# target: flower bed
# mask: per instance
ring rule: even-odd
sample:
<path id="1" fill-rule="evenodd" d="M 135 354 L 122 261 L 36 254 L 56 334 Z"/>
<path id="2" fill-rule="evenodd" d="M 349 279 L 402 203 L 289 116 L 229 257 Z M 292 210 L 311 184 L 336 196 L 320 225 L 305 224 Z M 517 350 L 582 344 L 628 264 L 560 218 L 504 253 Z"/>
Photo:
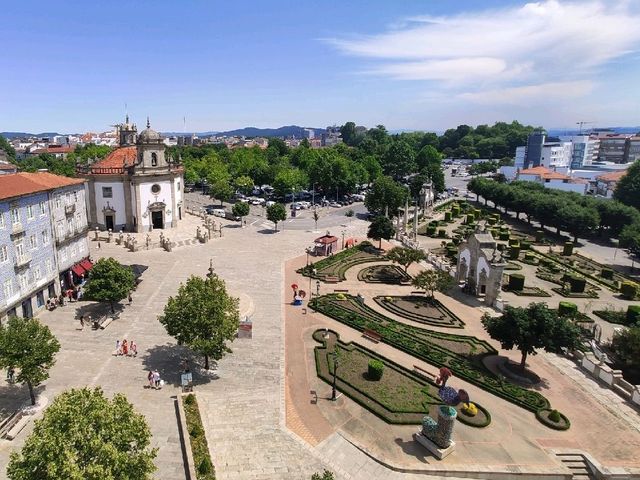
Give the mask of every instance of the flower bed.
<path id="1" fill-rule="evenodd" d="M 486 342 L 475 337 L 430 331 L 402 323 L 386 317 L 359 303 L 353 296 L 348 296 L 347 301 L 336 301 L 334 295 L 325 295 L 314 299 L 309 303 L 313 309 L 353 328 L 359 331 L 370 329 L 381 335 L 381 341 L 424 361 L 439 367 L 447 367 L 457 376 L 471 383 L 534 413 L 542 408 L 549 408 L 549 401 L 538 392 L 530 391 L 507 382 L 492 373 L 483 366 L 481 360 L 484 355 L 497 353 L 495 349 Z"/>
<path id="2" fill-rule="evenodd" d="M 355 343 L 342 343 L 335 332 L 330 331 L 325 339 L 325 330 L 316 330 L 313 335 L 314 340 L 322 344 L 314 349 L 316 364 L 316 371 L 319 377 L 327 383 L 332 385 L 334 364 L 332 352 L 337 351 L 339 361 L 336 378 L 336 388 L 350 398 L 388 423 L 397 424 L 421 424 L 423 417 L 444 403 L 438 394 L 438 388 L 435 384 L 394 362 L 371 351 Z M 384 374 L 377 380 L 370 379 L 367 374 L 369 363 L 380 362 L 384 367 Z M 478 410 L 487 411 L 478 405 Z M 486 413 L 490 423 L 490 414 Z M 481 415 L 477 420 L 483 420 Z"/>
<path id="3" fill-rule="evenodd" d="M 345 271 L 356 265 L 364 263 L 384 260 L 378 255 L 377 251 L 370 242 L 365 241 L 356 246 L 342 251 L 336 254 L 304 267 L 297 270 L 297 272 L 305 276 L 315 278 L 325 282 L 328 277 L 335 277 L 339 281 L 345 281 Z M 314 275 L 314 268 L 316 272 Z"/>
<path id="4" fill-rule="evenodd" d="M 508 288 L 508 285 L 503 285 L 502 289 L 503 291 L 512 293 L 518 296 L 541 297 L 550 297 L 550 294 L 544 290 L 538 287 L 532 287 L 526 286 L 519 290 L 512 290 Z"/>
<path id="5" fill-rule="evenodd" d="M 374 301 L 383 308 L 405 319 L 434 326 L 454 328 L 464 328 L 464 322 L 452 312 L 443 305 L 440 301 L 423 296 L 412 295 L 414 296 L 378 296 L 374 297 Z"/>
<path id="6" fill-rule="evenodd" d="M 376 265 L 363 268 L 359 271 L 357 276 L 358 280 L 368 283 L 402 284 L 406 284 L 411 282 L 412 277 L 400 267 L 396 265 Z"/>
<path id="7" fill-rule="evenodd" d="M 457 418 L 460 422 L 471 427 L 482 428 L 488 426 L 491 422 L 491 415 L 484 407 L 474 402 L 470 402 L 475 408 L 475 414 L 473 414 L 473 408 L 466 408 L 467 404 L 461 403 L 456 406 Z"/>
<path id="8" fill-rule="evenodd" d="M 553 287 L 552 291 L 566 298 L 598 298 L 598 294 L 593 290 L 588 290 L 584 292 L 571 292 L 571 291 L 561 287 Z"/>
<path id="9" fill-rule="evenodd" d="M 202 423 L 198 406 L 197 400 L 194 394 L 190 394 L 181 398 L 182 400 L 185 412 L 186 422 L 197 475 L 197 480 L 215 480 L 215 471 L 210 456 L 207 442 Z"/>
<path id="10" fill-rule="evenodd" d="M 546 409 L 541 409 L 536 412 L 536 417 L 540 422 L 549 427 L 556 430 L 566 430 L 570 428 L 570 422 L 568 418 L 563 414 L 555 410 L 548 408 Z"/>

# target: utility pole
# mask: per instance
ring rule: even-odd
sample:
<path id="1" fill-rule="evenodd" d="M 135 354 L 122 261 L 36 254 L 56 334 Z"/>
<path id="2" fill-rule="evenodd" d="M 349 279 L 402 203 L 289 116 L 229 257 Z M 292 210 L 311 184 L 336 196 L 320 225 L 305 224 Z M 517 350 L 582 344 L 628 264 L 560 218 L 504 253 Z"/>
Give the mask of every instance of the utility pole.
<path id="1" fill-rule="evenodd" d="M 580 121 L 575 123 L 578 125 L 579 125 L 579 134 L 582 135 L 583 125 L 589 124 L 593 124 L 596 122 L 588 121 Z"/>

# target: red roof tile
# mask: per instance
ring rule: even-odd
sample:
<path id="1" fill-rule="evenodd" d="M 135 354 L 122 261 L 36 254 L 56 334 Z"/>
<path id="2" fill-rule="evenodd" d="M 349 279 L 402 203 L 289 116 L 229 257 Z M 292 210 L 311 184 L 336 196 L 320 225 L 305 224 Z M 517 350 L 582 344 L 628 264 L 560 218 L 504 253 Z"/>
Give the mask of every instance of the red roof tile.
<path id="1" fill-rule="evenodd" d="M 571 177 L 551 170 L 545 167 L 541 166 L 531 168 L 522 170 L 518 174 L 533 175 L 537 175 L 544 179 L 570 179 Z"/>
<path id="2" fill-rule="evenodd" d="M 83 179 L 72 178 L 55 175 L 48 172 L 43 172 L 31 173 L 21 172 L 13 174 L 0 175 L 0 200 L 41 192 L 72 185 L 78 185 L 84 183 Z"/>
<path id="3" fill-rule="evenodd" d="M 615 182 L 619 181 L 622 177 L 626 175 L 627 171 L 626 170 L 622 170 L 622 171 L 611 172 L 598 176 L 597 179 L 598 180 L 606 182 Z"/>
<path id="4" fill-rule="evenodd" d="M 91 165 L 91 169 L 118 168 L 133 166 L 136 160 L 137 152 L 137 148 L 134 146 L 129 146 L 127 147 L 121 147 L 116 149 L 103 159 Z"/>

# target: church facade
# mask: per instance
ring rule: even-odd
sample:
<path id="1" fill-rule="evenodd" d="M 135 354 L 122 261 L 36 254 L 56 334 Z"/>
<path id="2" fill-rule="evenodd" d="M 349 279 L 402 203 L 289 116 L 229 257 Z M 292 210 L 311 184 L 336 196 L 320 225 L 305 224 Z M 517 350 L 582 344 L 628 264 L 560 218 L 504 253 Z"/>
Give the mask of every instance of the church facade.
<path id="1" fill-rule="evenodd" d="M 136 124 L 131 124 L 127 115 L 125 123 L 117 125 L 120 146 L 106 157 L 78 170 L 78 176 L 88 180 L 89 217 L 91 227 L 114 231 L 147 232 L 157 229 L 175 228 L 184 215 L 184 171 L 179 162 L 166 156 L 163 140 L 159 133 L 151 129 L 147 119 L 147 128 L 138 134 Z"/>

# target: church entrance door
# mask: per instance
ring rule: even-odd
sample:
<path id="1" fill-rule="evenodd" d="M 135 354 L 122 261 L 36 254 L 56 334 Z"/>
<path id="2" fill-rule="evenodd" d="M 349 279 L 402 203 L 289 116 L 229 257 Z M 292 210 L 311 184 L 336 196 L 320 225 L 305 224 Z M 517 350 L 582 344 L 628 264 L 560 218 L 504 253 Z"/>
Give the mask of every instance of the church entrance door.
<path id="1" fill-rule="evenodd" d="M 115 231 L 114 230 L 114 216 L 109 214 L 105 215 L 105 225 L 107 230 Z"/>
<path id="2" fill-rule="evenodd" d="M 154 229 L 164 229 L 163 212 L 161 211 L 152 211 L 151 213 L 151 217 L 153 228 Z"/>

